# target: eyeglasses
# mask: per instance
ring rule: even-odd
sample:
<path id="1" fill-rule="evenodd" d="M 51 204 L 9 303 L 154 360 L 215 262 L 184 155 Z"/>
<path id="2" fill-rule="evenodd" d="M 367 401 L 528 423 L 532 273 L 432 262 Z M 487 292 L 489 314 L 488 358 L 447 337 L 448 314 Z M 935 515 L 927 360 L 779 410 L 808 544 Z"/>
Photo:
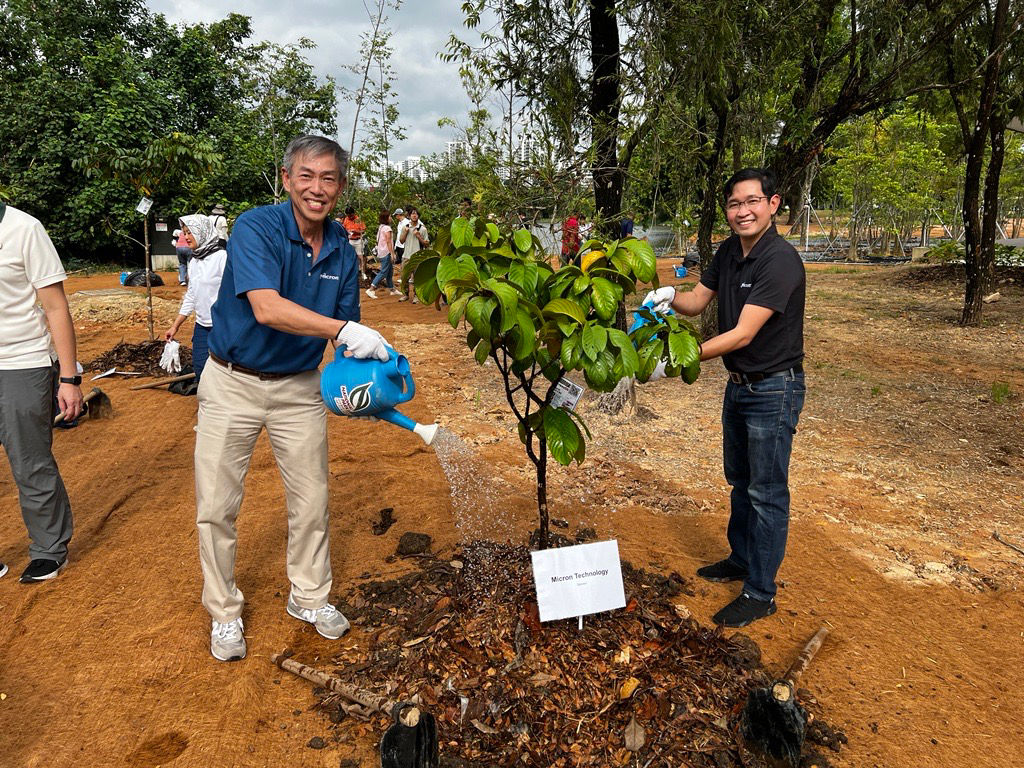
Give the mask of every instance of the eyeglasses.
<path id="1" fill-rule="evenodd" d="M 753 196 L 741 201 L 731 201 L 725 206 L 727 211 L 732 212 L 737 212 L 743 208 L 752 209 L 763 201 L 768 199 L 767 196 Z"/>

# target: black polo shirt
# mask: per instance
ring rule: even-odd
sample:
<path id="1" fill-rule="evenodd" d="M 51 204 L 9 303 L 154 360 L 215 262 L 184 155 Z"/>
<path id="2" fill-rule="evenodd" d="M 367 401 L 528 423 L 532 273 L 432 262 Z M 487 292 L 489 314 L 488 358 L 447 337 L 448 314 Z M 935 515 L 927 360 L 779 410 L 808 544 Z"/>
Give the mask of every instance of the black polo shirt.
<path id="1" fill-rule="evenodd" d="M 734 234 L 720 245 L 709 267 L 700 277 L 701 283 L 718 294 L 718 321 L 720 334 L 735 328 L 744 305 L 749 304 L 770 309 L 775 312 L 748 345 L 723 356 L 723 361 L 727 370 L 749 373 L 782 371 L 801 363 L 803 359 L 803 326 L 805 299 L 805 273 L 804 266 L 795 248 L 778 233 L 772 224 L 744 259 L 740 237 Z"/>

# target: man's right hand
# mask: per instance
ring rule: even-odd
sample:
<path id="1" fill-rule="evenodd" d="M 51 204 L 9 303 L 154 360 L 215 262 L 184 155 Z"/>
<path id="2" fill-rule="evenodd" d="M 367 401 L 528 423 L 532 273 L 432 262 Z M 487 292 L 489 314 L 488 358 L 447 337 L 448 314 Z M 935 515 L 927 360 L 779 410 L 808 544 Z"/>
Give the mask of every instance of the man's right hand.
<path id="1" fill-rule="evenodd" d="M 372 358 L 385 362 L 389 359 L 388 346 L 383 336 L 375 330 L 354 321 L 347 321 L 338 333 L 336 339 L 339 344 L 345 345 L 353 357 L 365 359 Z"/>
<path id="2" fill-rule="evenodd" d="M 676 295 L 676 289 L 670 286 L 666 286 L 649 292 L 645 298 L 643 304 L 653 304 L 653 311 L 659 313 L 665 313 L 671 308 L 671 304 Z"/>

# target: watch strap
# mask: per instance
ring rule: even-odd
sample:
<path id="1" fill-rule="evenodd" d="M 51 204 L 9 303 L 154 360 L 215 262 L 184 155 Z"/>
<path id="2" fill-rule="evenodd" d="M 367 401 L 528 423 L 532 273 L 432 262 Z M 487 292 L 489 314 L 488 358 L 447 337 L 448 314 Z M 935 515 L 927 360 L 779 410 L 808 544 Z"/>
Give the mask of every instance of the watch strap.
<path id="1" fill-rule="evenodd" d="M 59 381 L 62 383 L 72 384 L 77 386 L 81 384 L 82 378 L 79 374 L 71 377 L 59 377 Z"/>

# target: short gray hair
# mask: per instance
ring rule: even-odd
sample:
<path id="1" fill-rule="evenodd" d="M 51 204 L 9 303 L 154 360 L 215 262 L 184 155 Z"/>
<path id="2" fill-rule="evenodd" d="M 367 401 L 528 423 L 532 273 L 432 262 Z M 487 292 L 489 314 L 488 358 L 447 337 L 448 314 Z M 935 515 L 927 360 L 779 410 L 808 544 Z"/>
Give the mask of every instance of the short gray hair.
<path id="1" fill-rule="evenodd" d="M 340 178 L 346 177 L 349 160 L 349 155 L 336 141 L 322 136 L 314 135 L 300 135 L 292 140 L 288 145 L 285 151 L 282 164 L 285 170 L 290 174 L 296 157 L 319 157 L 325 155 L 331 155 L 337 160 Z"/>

